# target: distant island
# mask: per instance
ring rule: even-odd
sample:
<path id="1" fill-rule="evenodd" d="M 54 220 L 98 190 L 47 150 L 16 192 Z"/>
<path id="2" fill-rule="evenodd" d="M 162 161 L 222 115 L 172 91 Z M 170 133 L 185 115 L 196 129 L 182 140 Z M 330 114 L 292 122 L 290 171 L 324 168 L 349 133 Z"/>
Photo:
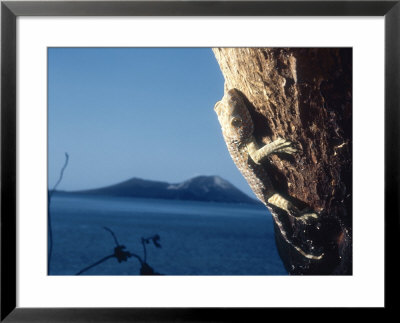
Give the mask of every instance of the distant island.
<path id="1" fill-rule="evenodd" d="M 138 178 L 133 178 L 117 184 L 105 187 L 95 189 L 76 191 L 57 191 L 56 194 L 74 194 L 96 196 L 129 197 L 136 198 L 150 198 L 159 199 L 182 200 L 205 201 L 232 203 L 259 204 L 260 202 L 248 196 L 233 185 L 219 176 L 198 176 L 180 183 L 174 184 L 165 182 L 146 180 Z"/>

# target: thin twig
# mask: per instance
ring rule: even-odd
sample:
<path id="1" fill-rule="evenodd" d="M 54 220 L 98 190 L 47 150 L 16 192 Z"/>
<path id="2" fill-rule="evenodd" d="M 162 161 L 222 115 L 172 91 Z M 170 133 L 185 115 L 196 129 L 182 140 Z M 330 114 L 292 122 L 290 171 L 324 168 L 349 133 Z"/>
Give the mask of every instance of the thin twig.
<path id="1" fill-rule="evenodd" d="M 68 164 L 69 158 L 69 157 L 68 153 L 65 153 L 65 161 L 64 165 L 61 170 L 60 173 L 59 179 L 58 180 L 51 191 L 50 190 L 49 199 L 49 204 L 51 199 L 51 198 L 54 193 L 56 190 L 56 189 L 61 182 L 63 177 L 64 172 Z"/>
<path id="2" fill-rule="evenodd" d="M 112 230 L 107 227 L 103 227 L 104 229 L 110 232 L 113 237 L 115 242 L 117 246 L 121 246 L 120 245 L 115 234 Z"/>
<path id="3" fill-rule="evenodd" d="M 111 255 L 109 255 L 103 258 L 91 265 L 86 267 L 77 273 L 76 275 L 79 275 L 88 270 L 96 266 L 105 261 L 114 257 L 116 256 L 113 254 Z"/>
<path id="4" fill-rule="evenodd" d="M 49 240 L 48 261 L 48 275 L 50 275 L 51 260 L 53 247 L 53 237 L 52 226 L 50 208 L 51 203 L 51 199 L 58 186 L 61 182 L 63 177 L 64 172 L 68 164 L 69 158 L 69 157 L 68 153 L 65 153 L 65 161 L 64 165 L 61 170 L 59 178 L 57 182 L 53 188 L 48 194 L 48 230 Z"/>
<path id="5" fill-rule="evenodd" d="M 110 233 L 113 237 L 116 244 L 116 246 L 114 249 L 114 253 L 103 258 L 89 266 L 86 267 L 78 272 L 76 275 L 79 275 L 88 270 L 94 267 L 111 258 L 116 258 L 119 262 L 123 261 L 127 261 L 128 257 L 133 257 L 137 259 L 143 267 L 144 262 L 141 258 L 141 257 L 134 253 L 132 253 L 128 251 L 124 251 L 125 247 L 125 246 L 119 244 L 118 240 L 115 234 L 112 230 L 107 227 L 103 227 L 106 231 L 110 232 Z"/>
<path id="6" fill-rule="evenodd" d="M 134 257 L 139 261 L 141 265 L 140 274 L 147 275 L 150 273 L 148 272 L 154 273 L 154 270 L 148 265 L 146 260 L 147 256 L 146 248 L 145 244 L 149 242 L 151 238 L 156 246 L 156 247 L 160 248 L 162 246 L 155 240 L 159 240 L 159 236 L 157 235 L 151 237 L 146 239 L 142 237 L 141 241 L 143 246 L 144 254 L 144 260 L 139 255 L 123 250 L 126 248 L 124 245 L 120 245 L 117 238 L 115 234 L 112 230 L 107 227 L 102 227 L 107 231 L 113 236 L 116 246 L 114 249 L 114 253 L 103 258 L 89 266 L 86 267 L 78 272 L 76 275 L 79 275 L 88 270 L 94 267 L 111 258 L 116 258 L 118 261 L 120 263 L 129 259 L 127 258 Z"/>
<path id="7" fill-rule="evenodd" d="M 147 262 L 147 253 L 145 243 L 145 238 L 144 240 L 142 237 L 141 242 L 143 246 L 144 260 L 144 262 Z"/>
<path id="8" fill-rule="evenodd" d="M 144 262 L 145 263 L 139 255 L 132 253 L 130 253 L 130 256 L 137 258 L 138 262 L 139 261 L 142 266 L 143 266 Z"/>

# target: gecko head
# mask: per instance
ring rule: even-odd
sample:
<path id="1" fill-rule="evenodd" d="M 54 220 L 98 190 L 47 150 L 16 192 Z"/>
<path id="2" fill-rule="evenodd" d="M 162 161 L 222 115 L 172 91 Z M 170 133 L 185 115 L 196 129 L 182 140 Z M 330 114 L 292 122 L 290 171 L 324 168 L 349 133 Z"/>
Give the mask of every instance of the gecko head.
<path id="1" fill-rule="evenodd" d="M 240 92 L 235 89 L 230 89 L 224 96 L 222 100 L 215 105 L 214 110 L 216 111 L 224 136 L 236 141 L 242 142 L 251 137 L 254 129 L 252 120 L 249 112 Z"/>

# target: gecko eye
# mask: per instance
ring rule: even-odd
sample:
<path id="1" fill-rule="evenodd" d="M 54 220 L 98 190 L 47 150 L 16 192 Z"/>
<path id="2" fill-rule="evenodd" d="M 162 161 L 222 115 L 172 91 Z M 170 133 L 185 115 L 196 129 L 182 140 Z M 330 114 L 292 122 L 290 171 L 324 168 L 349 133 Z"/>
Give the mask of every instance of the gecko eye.
<path id="1" fill-rule="evenodd" d="M 240 127 L 242 124 L 242 119 L 238 117 L 235 117 L 231 119 L 231 122 L 232 126 L 236 127 Z"/>

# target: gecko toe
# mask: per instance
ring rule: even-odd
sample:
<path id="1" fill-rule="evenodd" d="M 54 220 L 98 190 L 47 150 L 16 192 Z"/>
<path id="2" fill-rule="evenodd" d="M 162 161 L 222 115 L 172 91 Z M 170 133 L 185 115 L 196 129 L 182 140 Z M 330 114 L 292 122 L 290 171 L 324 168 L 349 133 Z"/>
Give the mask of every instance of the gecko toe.
<path id="1" fill-rule="evenodd" d="M 290 155 L 294 154 L 298 152 L 298 149 L 296 147 L 292 146 L 287 146 L 285 147 L 280 148 L 275 152 L 281 153 L 285 153 Z"/>

